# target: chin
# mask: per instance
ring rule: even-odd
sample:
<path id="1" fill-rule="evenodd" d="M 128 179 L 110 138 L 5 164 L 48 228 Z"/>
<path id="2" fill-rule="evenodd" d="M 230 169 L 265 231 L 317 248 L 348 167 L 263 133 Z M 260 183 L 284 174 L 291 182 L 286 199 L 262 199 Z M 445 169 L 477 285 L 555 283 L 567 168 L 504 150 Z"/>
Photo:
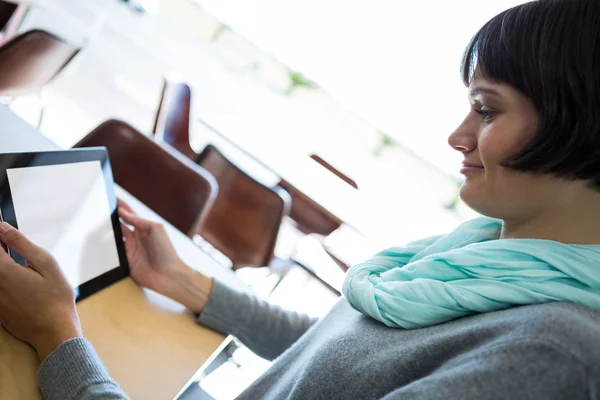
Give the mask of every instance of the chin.
<path id="1" fill-rule="evenodd" d="M 494 205 L 490 203 L 485 195 L 482 190 L 478 190 L 478 188 L 471 184 L 465 182 L 461 187 L 459 192 L 459 196 L 463 202 L 473 210 L 481 215 L 493 218 L 499 218 L 497 214 L 499 213 L 493 211 L 495 209 Z"/>

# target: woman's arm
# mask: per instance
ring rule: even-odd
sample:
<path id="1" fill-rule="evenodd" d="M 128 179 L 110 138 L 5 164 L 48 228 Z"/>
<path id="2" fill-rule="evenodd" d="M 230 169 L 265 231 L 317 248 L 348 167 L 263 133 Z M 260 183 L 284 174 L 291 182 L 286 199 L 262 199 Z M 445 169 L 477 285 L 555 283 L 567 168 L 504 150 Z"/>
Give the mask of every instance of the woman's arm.
<path id="1" fill-rule="evenodd" d="M 125 400 L 129 399 L 114 380 L 109 375 L 96 353 L 92 345 L 86 340 L 82 338 L 74 338 L 65 342 L 42 362 L 38 374 L 39 387 L 45 400 Z"/>
<path id="2" fill-rule="evenodd" d="M 179 259 L 162 225 L 140 218 L 126 203 L 119 201 L 119 213 L 125 223 L 122 227 L 128 259 L 132 277 L 141 285 L 156 291 L 184 305 L 197 315 L 196 321 L 219 331 L 236 336 L 253 351 L 264 358 L 273 359 L 294 343 L 316 320 L 305 315 L 287 311 L 259 299 L 251 294 L 237 292 L 189 267 Z"/>
<path id="3" fill-rule="evenodd" d="M 196 322 L 221 332 L 235 336 L 254 352 L 265 359 L 272 360 L 278 356 L 290 346 L 315 323 L 316 319 L 272 305 L 249 293 L 238 292 L 219 282 L 205 276 L 182 263 L 173 273 L 162 294 L 179 302 L 196 314 Z"/>
<path id="4" fill-rule="evenodd" d="M 273 305 L 249 293 L 238 292 L 215 280 L 211 295 L 203 311 L 196 316 L 196 321 L 201 324 L 237 337 L 241 342 L 258 355 L 268 360 L 273 360 L 286 350 L 316 322 L 317 318 L 311 318 L 307 315 L 285 310 L 278 306 Z"/>

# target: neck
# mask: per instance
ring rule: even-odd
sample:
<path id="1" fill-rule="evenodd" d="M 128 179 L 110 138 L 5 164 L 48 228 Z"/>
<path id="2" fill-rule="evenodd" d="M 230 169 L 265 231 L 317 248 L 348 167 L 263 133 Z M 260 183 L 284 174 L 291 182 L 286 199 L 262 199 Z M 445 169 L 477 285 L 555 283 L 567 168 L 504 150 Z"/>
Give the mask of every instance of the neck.
<path id="1" fill-rule="evenodd" d="M 525 238 L 551 240 L 569 244 L 600 244 L 600 193 L 587 189 L 576 196 L 563 196 L 563 198 L 553 199 L 552 204 L 540 206 L 538 210 L 525 218 L 505 219 L 503 225 L 501 239 L 508 239 Z"/>

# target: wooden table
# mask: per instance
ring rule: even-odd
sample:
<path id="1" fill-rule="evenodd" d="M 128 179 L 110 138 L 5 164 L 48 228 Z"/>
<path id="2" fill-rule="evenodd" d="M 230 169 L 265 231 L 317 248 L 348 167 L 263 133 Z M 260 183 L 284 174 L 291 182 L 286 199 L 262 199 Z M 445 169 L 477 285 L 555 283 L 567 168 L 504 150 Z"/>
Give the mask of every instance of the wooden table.
<path id="1" fill-rule="evenodd" d="M 128 277 L 77 304 L 85 336 L 93 343 L 111 374 L 134 400 L 172 399 L 225 339 L 223 335 L 196 325 L 184 307 L 147 289 L 142 289 Z M 39 363 L 32 349 L 0 329 L 0 399 L 33 400 L 41 398 L 37 388 L 36 375 Z M 29 151 L 55 149 L 56 145 L 20 119 L 4 106 L 0 106 L 0 152 Z M 172 226 L 165 224 L 167 232 L 180 256 L 187 264 L 240 290 L 247 290 L 231 271 L 225 269 Z M 143 217 L 164 222 L 160 217 L 122 189 L 117 187 L 117 195 L 125 200 Z"/>

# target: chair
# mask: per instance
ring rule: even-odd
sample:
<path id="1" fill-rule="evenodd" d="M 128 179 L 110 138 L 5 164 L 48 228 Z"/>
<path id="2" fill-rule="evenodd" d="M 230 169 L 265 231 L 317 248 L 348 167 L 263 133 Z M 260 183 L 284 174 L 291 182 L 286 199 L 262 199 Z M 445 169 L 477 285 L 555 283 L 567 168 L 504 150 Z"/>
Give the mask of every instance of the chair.
<path id="1" fill-rule="evenodd" d="M 43 30 L 33 30 L 24 33 L 12 39 L 0 47 L 0 98 L 7 98 L 11 100 L 18 96 L 33 93 L 37 93 L 42 104 L 37 126 L 40 129 L 43 119 L 45 110 L 41 96 L 41 91 L 43 87 L 55 78 L 79 52 L 81 49 Z"/>
<path id="2" fill-rule="evenodd" d="M 349 269 L 349 265 L 345 262 L 327 245 L 326 238 L 341 227 L 343 223 L 339 218 L 325 210 L 317 204 L 311 199 L 286 181 L 282 179 L 278 184 L 288 191 L 292 198 L 292 208 L 290 212 L 290 216 L 295 222 L 295 227 L 301 232 L 311 237 L 306 240 L 316 240 L 320 244 L 321 250 L 325 252 L 334 263 L 345 272 Z M 318 155 L 313 153 L 309 157 L 355 189 L 358 190 L 358 186 L 356 182 Z M 311 265 L 318 261 L 312 262 L 311 258 L 319 259 L 317 257 L 313 257 L 301 253 L 296 256 L 298 263 L 308 270 L 312 269 Z M 319 249 L 314 249 L 317 253 Z"/>
<path id="3" fill-rule="evenodd" d="M 186 83 L 178 82 L 165 78 L 160 101 L 154 125 L 153 132 L 158 142 L 163 142 L 167 143 L 191 159 L 195 159 L 197 155 L 190 145 L 190 120 L 191 98 L 191 89 Z"/>
<path id="4" fill-rule="evenodd" d="M 289 212 L 291 200 L 289 194 L 279 187 L 270 188 L 255 180 L 239 168 L 225 156 L 214 145 L 208 145 L 196 159 L 197 163 L 212 174 L 219 184 L 219 193 L 211 211 L 199 232 L 200 236 L 231 260 L 234 269 L 251 266 L 256 267 L 269 266 L 274 256 L 274 250 L 282 220 Z"/>
<path id="5" fill-rule="evenodd" d="M 261 187 L 260 191 L 271 196 L 273 190 L 256 181 L 221 154 L 214 146 L 210 145 L 205 149 L 204 155 L 199 155 L 191 148 L 189 127 L 190 115 L 191 93 L 190 85 L 165 78 L 163 89 L 154 125 L 155 140 L 169 144 L 189 158 L 196 161 L 213 173 L 219 182 L 221 197 L 225 189 L 225 183 L 221 181 L 221 167 L 228 165 L 237 177 L 242 177 L 240 181 L 247 182 L 250 186 Z M 285 181 L 281 181 L 274 190 L 278 192 L 288 200 L 292 195 L 293 200 L 284 215 L 288 215 L 296 221 L 306 220 L 305 225 L 310 227 L 307 233 L 318 233 L 322 235 L 327 235 L 341 226 L 341 221 L 332 216 L 324 216 L 314 205 L 311 199 L 307 197 Z M 252 257 L 250 262 L 237 257 L 241 251 L 235 243 L 244 239 L 232 239 L 218 230 L 231 223 L 227 222 L 220 226 L 215 223 L 214 231 L 198 232 L 201 237 L 230 259 L 233 263 L 233 268 L 237 269 L 244 265 L 261 266 L 268 266 L 273 256 L 273 251 L 268 251 L 269 246 L 263 244 L 263 250 L 249 248 L 245 250 L 248 254 L 252 252 L 262 253 L 263 257 Z M 212 168 L 203 164 L 207 152 L 214 152 L 220 155 L 222 166 Z M 277 260 L 279 265 L 271 265 L 278 270 L 278 275 L 284 275 L 289 267 L 289 260 Z M 264 228 L 267 236 L 274 247 L 278 234 L 279 228 Z M 248 211 L 249 216 L 256 212 L 253 219 L 263 211 Z M 314 274 L 312 269 L 306 269 L 321 280 L 318 275 Z M 217 133 L 215 129 L 204 123 L 207 127 Z M 297 226 L 304 226 L 299 222 Z"/>
<path id="6" fill-rule="evenodd" d="M 78 53 L 80 48 L 63 40 L 52 34 L 42 30 L 33 30 L 24 33 L 7 42 L 4 46 L 0 47 L 0 97 L 14 97 L 25 94 L 38 92 L 45 85 L 55 78 Z"/>
<path id="7" fill-rule="evenodd" d="M 347 183 L 355 189 L 359 188 L 356 182 L 345 174 L 336 168 L 328 162 L 318 155 L 313 153 L 309 157 L 327 169 L 335 175 L 342 180 Z"/>
<path id="8" fill-rule="evenodd" d="M 73 147 L 106 146 L 116 182 L 156 212 L 182 232 L 191 237 L 200 229 L 217 197 L 218 184 L 212 175 L 183 156 L 169 146 L 163 147 L 125 123 L 117 120 L 110 120 L 100 125 Z"/>
<path id="9" fill-rule="evenodd" d="M 278 184 L 288 191 L 292 198 L 292 208 L 290 212 L 290 217 L 296 222 L 296 226 L 303 234 L 317 234 L 323 236 L 327 236 L 340 227 L 343 222 L 332 214 L 326 211 L 307 196 L 283 179 Z M 317 154 L 311 154 L 310 158 L 347 183 L 355 189 L 359 189 L 355 181 L 334 167 Z"/>
<path id="10" fill-rule="evenodd" d="M 342 221 L 330 213 L 325 210 L 317 204 L 312 199 L 283 179 L 279 181 L 278 185 L 287 191 L 290 195 L 292 199 L 292 205 L 289 216 L 295 223 L 295 227 L 304 234 L 316 234 L 326 236 L 330 234 L 341 226 Z"/>

